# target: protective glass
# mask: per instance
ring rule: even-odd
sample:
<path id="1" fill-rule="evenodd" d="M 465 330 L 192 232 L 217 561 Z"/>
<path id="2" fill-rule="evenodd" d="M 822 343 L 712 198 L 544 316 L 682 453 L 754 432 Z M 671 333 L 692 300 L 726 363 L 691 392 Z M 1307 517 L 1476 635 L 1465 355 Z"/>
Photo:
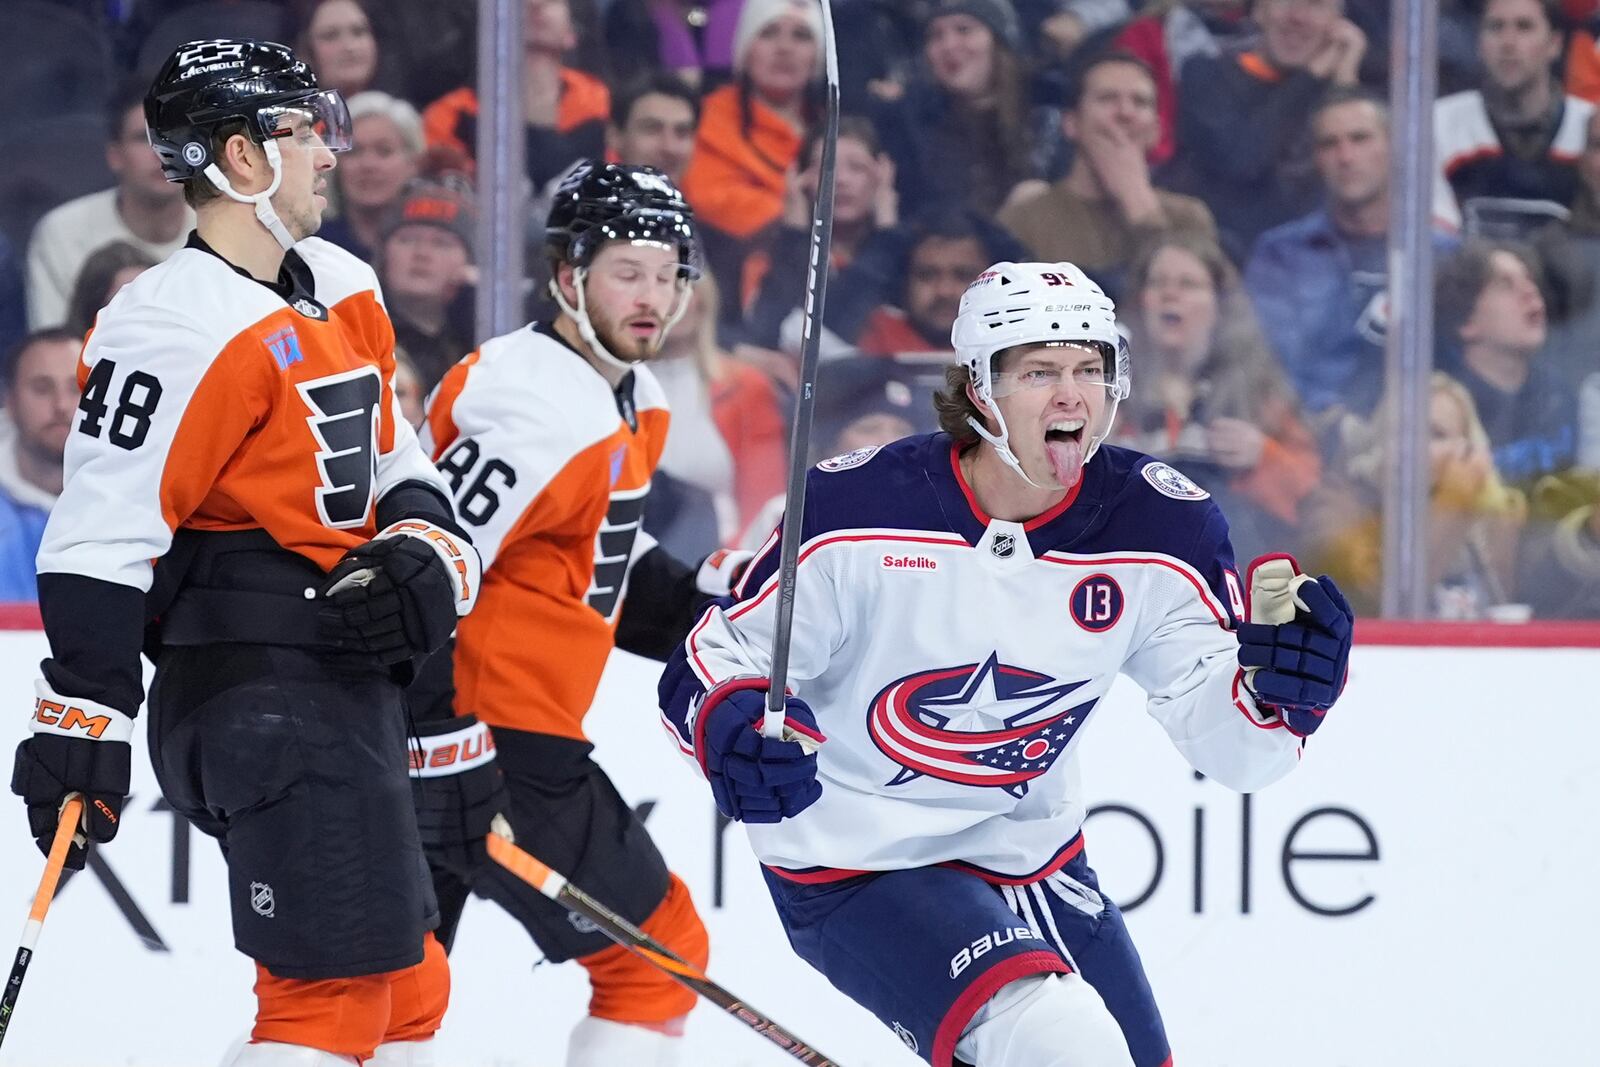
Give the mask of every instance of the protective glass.
<path id="1" fill-rule="evenodd" d="M 260 128 L 271 132 L 272 137 L 295 139 L 309 148 L 324 147 L 333 152 L 347 151 L 353 143 L 353 124 L 347 107 L 340 93 L 330 89 L 300 100 L 261 108 L 257 113 Z"/>

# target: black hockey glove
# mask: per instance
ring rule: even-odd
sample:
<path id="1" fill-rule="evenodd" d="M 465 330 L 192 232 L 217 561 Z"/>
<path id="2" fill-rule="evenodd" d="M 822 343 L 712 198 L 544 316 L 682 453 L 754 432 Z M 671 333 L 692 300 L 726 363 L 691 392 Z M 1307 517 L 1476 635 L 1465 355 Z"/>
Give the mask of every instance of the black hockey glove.
<path id="1" fill-rule="evenodd" d="M 382 663 L 393 664 L 435 651 L 451 636 L 459 616 L 467 614 L 475 600 L 482 568 L 476 549 L 462 537 L 420 520 L 403 520 L 382 531 L 375 539 L 349 550 L 328 575 L 319 593 L 326 602 L 319 615 L 324 630 L 377 657 Z"/>
<path id="2" fill-rule="evenodd" d="M 132 718 L 106 706 L 55 694 L 44 680 L 39 680 L 30 736 L 18 745 L 12 779 L 12 790 L 26 802 L 30 832 L 43 853 L 48 854 L 56 832 L 60 809 L 70 793 L 82 793 L 85 803 L 81 832 L 76 835 L 65 864 L 68 869 L 82 869 L 86 858 L 86 840 L 109 842 L 116 834 L 130 783 Z"/>
<path id="3" fill-rule="evenodd" d="M 485 842 L 495 816 L 509 812 L 509 798 L 502 773 L 496 761 L 494 739 L 489 727 L 469 715 L 420 723 L 411 756 L 411 784 L 421 842 L 431 862 L 446 869 L 470 883 L 481 868 L 489 862 Z"/>

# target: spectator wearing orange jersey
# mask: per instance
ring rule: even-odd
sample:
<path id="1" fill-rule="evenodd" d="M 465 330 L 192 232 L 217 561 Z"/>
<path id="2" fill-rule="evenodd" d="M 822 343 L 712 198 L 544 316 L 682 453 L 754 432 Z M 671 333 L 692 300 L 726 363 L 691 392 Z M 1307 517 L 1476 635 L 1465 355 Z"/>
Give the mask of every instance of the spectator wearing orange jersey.
<path id="1" fill-rule="evenodd" d="M 807 89 L 820 72 L 821 15 L 816 0 L 748 0 L 736 28 L 734 47 L 735 81 L 706 96 L 694 155 L 684 175 L 683 189 L 702 226 L 713 231 L 707 246 L 717 268 L 716 236 L 743 243 L 780 218 L 788 173 L 798 159 L 810 110 Z"/>
<path id="2" fill-rule="evenodd" d="M 523 115 L 526 123 L 525 144 L 528 176 L 535 186 L 542 186 L 563 173 L 579 158 L 602 155 L 610 106 L 610 91 L 602 80 L 564 64 L 563 58 L 578 46 L 578 37 L 568 0 L 524 0 Z M 469 175 L 475 170 L 479 102 L 475 88 L 464 86 L 431 103 L 422 113 L 428 146 L 457 157 L 455 163 Z"/>

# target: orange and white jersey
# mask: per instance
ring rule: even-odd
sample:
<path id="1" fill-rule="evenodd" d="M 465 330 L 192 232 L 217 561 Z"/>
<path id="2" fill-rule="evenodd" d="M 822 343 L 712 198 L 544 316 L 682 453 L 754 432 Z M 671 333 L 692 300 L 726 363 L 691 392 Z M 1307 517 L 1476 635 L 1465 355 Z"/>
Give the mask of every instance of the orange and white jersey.
<path id="1" fill-rule="evenodd" d="M 640 529 L 645 498 L 667 436 L 669 416 L 663 391 L 647 367 L 638 366 L 616 391 L 587 361 L 543 324 L 537 323 L 487 342 L 448 372 L 430 398 L 421 440 L 450 484 L 458 513 L 483 559 L 484 576 L 476 607 L 458 626 L 454 664 L 455 708 L 492 725 L 582 739 L 582 723 L 610 654 L 632 563 L 655 543 Z"/>
<path id="2" fill-rule="evenodd" d="M 329 569 L 345 551 L 375 536 L 375 502 L 391 487 L 410 480 L 445 489 L 400 412 L 393 391 L 393 334 L 372 269 L 341 248 L 314 238 L 300 242 L 284 261 L 290 287 L 271 288 L 239 272 L 193 237 L 189 245 L 124 287 L 99 317 L 79 360 L 82 400 L 65 451 L 65 489 L 51 514 L 38 556 L 39 573 L 83 576 L 148 592 L 154 561 L 166 553 L 178 527 L 215 531 L 263 529 L 281 546 Z"/>

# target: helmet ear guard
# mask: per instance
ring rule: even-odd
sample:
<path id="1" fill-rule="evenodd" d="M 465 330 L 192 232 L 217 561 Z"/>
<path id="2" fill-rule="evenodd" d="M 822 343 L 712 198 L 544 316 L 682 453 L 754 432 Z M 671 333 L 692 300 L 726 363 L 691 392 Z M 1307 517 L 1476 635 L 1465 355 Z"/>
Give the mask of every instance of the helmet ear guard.
<path id="1" fill-rule="evenodd" d="M 277 141 L 300 132 L 293 122 L 300 117 L 320 146 L 336 153 L 350 148 L 352 123 L 346 106 L 338 91 L 320 89 L 310 68 L 286 46 L 273 42 L 243 39 L 191 41 L 178 47 L 163 65 L 143 103 L 149 142 L 160 160 L 167 180 L 175 182 L 208 181 L 231 200 L 254 204 L 257 217 L 286 251 L 295 243 L 268 201 L 281 185 L 282 155 Z M 244 134 L 262 147 L 274 176 L 267 191 L 242 195 L 231 186 L 215 157 L 214 140 L 219 130 L 231 123 L 242 124 Z"/>

